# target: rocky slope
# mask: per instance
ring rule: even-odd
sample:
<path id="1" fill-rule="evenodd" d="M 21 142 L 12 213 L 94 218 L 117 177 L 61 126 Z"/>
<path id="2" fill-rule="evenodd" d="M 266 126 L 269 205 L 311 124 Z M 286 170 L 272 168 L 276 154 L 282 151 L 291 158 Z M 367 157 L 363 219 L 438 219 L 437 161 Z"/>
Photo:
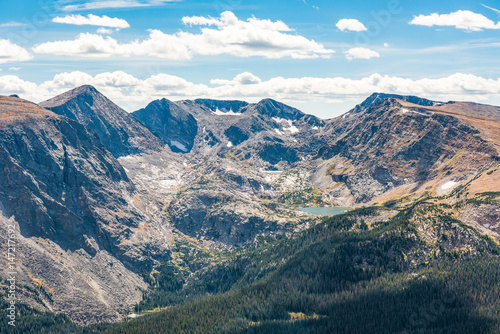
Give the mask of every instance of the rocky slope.
<path id="1" fill-rule="evenodd" d="M 439 102 L 433 101 L 415 96 L 407 96 L 395 94 L 373 93 L 361 103 L 348 112 L 351 113 L 358 113 L 366 111 L 369 107 L 378 102 L 385 99 L 396 99 L 406 101 L 415 104 L 423 106 L 431 106 L 440 105 L 443 103 Z"/>
<path id="2" fill-rule="evenodd" d="M 196 119 L 176 104 L 166 99 L 161 99 L 150 103 L 144 108 L 133 113 L 145 126 L 159 137 L 164 143 L 170 147 L 172 151 L 186 153 L 192 150 L 198 127 Z"/>
<path id="3" fill-rule="evenodd" d="M 143 124 L 156 134 L 175 152 L 186 153 L 190 152 L 195 159 L 198 157 L 230 154 L 234 153 L 233 146 L 246 152 L 245 160 L 266 168 L 276 165 L 289 165 L 298 161 L 301 155 L 310 154 L 319 148 L 320 142 L 318 134 L 325 125 L 324 121 L 311 115 L 307 115 L 298 110 L 273 100 L 266 99 L 254 104 L 238 101 L 223 101 L 199 99 L 173 102 L 165 99 L 151 102 L 146 108 L 133 113 Z"/>
<path id="4" fill-rule="evenodd" d="M 104 147 L 96 134 L 78 123 L 24 100 L 13 97 L 0 97 L 0 209 L 4 228 L 8 218 L 18 229 L 20 275 L 26 285 L 43 290 L 42 299 L 39 303 L 48 309 L 67 312 L 75 321 L 88 322 L 118 319 L 142 297 L 139 288 L 144 288 L 145 284 L 135 272 L 151 267 L 156 259 L 168 259 L 168 251 L 158 242 L 150 241 L 164 238 L 156 231 L 154 238 L 148 238 L 145 232 L 149 229 L 144 216 L 131 202 L 137 192 L 121 165 Z M 116 292 L 123 293 L 122 297 L 115 296 Z M 115 287 L 121 279 L 124 284 Z"/>
<path id="5" fill-rule="evenodd" d="M 198 163 L 191 162 L 185 154 L 173 155 L 167 151 L 157 154 L 123 157 L 118 159 L 141 192 L 141 203 L 150 207 L 142 207 L 142 212 L 148 212 L 148 218 L 161 220 L 179 236 L 193 237 L 206 247 L 227 248 L 252 242 L 257 235 L 297 230 L 304 227 L 303 220 L 309 218 L 308 214 L 300 212 L 286 203 L 277 202 L 279 196 L 282 191 L 295 190 L 303 188 L 293 176 L 276 173 L 264 173 L 250 166 L 243 166 L 238 160 L 216 156 L 207 158 Z M 284 185 L 278 185 L 282 180 Z"/>
<path id="6" fill-rule="evenodd" d="M 90 129 L 96 133 L 105 147 L 109 151 L 116 157 L 145 152 L 153 150 L 159 150 L 163 146 L 160 140 L 147 129 L 143 126 L 131 115 L 119 107 L 99 92 L 93 86 L 83 85 L 39 104 L 45 108 L 51 110 L 56 113 L 67 117 L 76 121 Z"/>
<path id="7" fill-rule="evenodd" d="M 200 99 L 173 102 L 165 99 L 155 101 L 132 115 L 127 114 L 91 87 L 84 86 L 43 103 L 54 112 L 15 97 L 0 97 L 0 193 L 1 229 L 10 223 L 18 226 L 20 244 L 19 265 L 24 299 L 37 308 L 67 313 L 78 323 L 119 320 L 141 297 L 141 290 L 147 286 L 137 272 L 154 272 L 159 263 L 171 263 L 180 270 L 197 270 L 204 265 L 192 265 L 193 254 L 210 252 L 250 243 L 259 235 L 299 231 L 316 222 L 316 217 L 297 210 L 298 206 L 364 206 L 380 203 L 399 210 L 419 199 L 427 198 L 451 215 L 480 231 L 495 236 L 500 235 L 498 193 L 500 186 L 500 108 L 468 103 L 441 103 L 413 97 L 375 94 L 343 116 L 328 120 L 322 120 L 268 98 L 257 103 Z M 208 255 L 205 265 L 216 260 Z"/>
<path id="8" fill-rule="evenodd" d="M 321 141 L 315 140 L 325 125 L 325 121 L 273 100 L 266 99 L 254 104 L 238 101 L 223 101 L 202 99 L 173 102 L 164 99 L 151 102 L 146 108 L 132 113 L 147 127 L 161 138 L 178 156 L 182 163 L 173 163 L 174 159 L 165 152 L 141 157 L 125 157 L 120 160 L 136 184 L 141 184 L 148 193 L 166 204 L 165 212 L 167 221 L 176 231 L 217 247 L 230 247 L 251 242 L 257 235 L 289 231 L 304 228 L 302 222 L 308 215 L 297 210 L 285 201 L 277 202 L 282 193 L 299 192 L 303 189 L 312 190 L 292 177 L 281 177 L 280 173 L 270 173 L 266 170 L 276 170 L 288 167 L 320 148 Z M 289 179 L 294 181 L 282 186 L 278 183 Z"/>
<path id="9" fill-rule="evenodd" d="M 221 241 L 227 245 L 251 240 L 251 234 L 245 233 L 239 219 L 234 219 L 229 206 L 244 207 L 243 202 L 252 203 L 246 210 L 257 220 L 278 214 L 266 208 L 266 201 L 279 204 L 276 210 L 288 210 L 280 205 L 332 205 L 355 206 L 378 203 L 389 203 L 406 198 L 416 199 L 425 193 L 448 196 L 457 188 L 476 178 L 469 186 L 469 195 L 484 191 L 495 191 L 497 173 L 490 173 L 498 164 L 495 140 L 499 130 L 493 124 L 498 124 L 498 111 L 488 106 L 477 105 L 436 102 L 416 97 L 376 93 L 347 113 L 332 120 L 321 120 L 273 100 L 267 99 L 255 104 L 233 101 L 204 100 L 168 102 L 169 107 L 190 115 L 197 121 L 197 134 L 189 140 L 193 145 L 190 153 L 183 155 L 188 166 L 217 166 L 217 168 L 197 168 L 190 171 L 191 179 L 182 190 L 172 188 L 167 211 L 172 224 L 188 235 Z M 237 240 L 230 236 L 225 222 L 227 217 L 235 220 L 236 232 L 246 236 Z M 260 189 L 242 189 L 249 179 L 253 179 Z M 239 180 L 240 191 L 229 193 L 235 179 Z M 473 113 L 482 117 L 481 121 L 469 118 Z M 274 226 L 275 220 L 268 220 L 269 226 Z M 479 182 L 489 185 L 480 187 Z M 276 170 L 274 175 L 267 170 Z"/>
<path id="10" fill-rule="evenodd" d="M 324 173 L 330 175 L 334 181 L 344 183 L 350 190 L 357 202 L 367 202 L 388 191 L 403 185 L 411 185 L 412 189 L 407 189 L 408 193 L 431 186 L 429 182 L 433 181 L 441 186 L 458 184 L 475 176 L 479 171 L 488 169 L 498 163 L 498 154 L 493 145 L 482 137 L 479 130 L 455 117 L 438 112 L 431 108 L 393 99 L 385 99 L 370 106 L 363 114 L 355 118 L 344 132 L 318 151 L 318 158 L 329 162 L 328 168 Z"/>

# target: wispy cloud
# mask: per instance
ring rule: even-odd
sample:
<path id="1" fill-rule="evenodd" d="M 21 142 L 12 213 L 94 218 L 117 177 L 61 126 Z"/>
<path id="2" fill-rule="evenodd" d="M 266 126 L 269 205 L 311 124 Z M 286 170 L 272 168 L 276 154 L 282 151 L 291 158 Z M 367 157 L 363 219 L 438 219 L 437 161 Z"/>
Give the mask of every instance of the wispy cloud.
<path id="1" fill-rule="evenodd" d="M 106 27 L 119 28 L 129 28 L 130 26 L 126 20 L 118 18 L 111 18 L 105 15 L 101 16 L 90 14 L 86 16 L 78 15 L 70 15 L 62 17 L 56 17 L 52 19 L 52 22 L 57 23 L 76 25 L 89 25 Z"/>
<path id="2" fill-rule="evenodd" d="M 495 12 L 500 15 L 500 10 L 497 9 L 492 7 L 486 6 L 488 5 L 481 4 L 482 6 Z"/>
<path id="3" fill-rule="evenodd" d="M 111 34 L 116 31 L 112 29 L 103 28 L 105 27 L 101 27 L 97 29 L 97 33 L 100 34 Z M 120 29 L 115 29 L 118 30 Z"/>
<path id="4" fill-rule="evenodd" d="M 204 27 L 199 34 L 182 31 L 172 34 L 166 34 L 158 30 L 150 30 L 149 38 L 142 41 L 137 40 L 127 43 L 120 43 L 113 38 L 87 33 L 83 33 L 73 40 L 48 42 L 38 45 L 33 48 L 36 53 L 92 57 L 108 57 L 116 55 L 129 56 L 149 56 L 177 60 L 185 60 L 190 59 L 195 55 L 201 55 L 210 56 L 226 54 L 241 57 L 261 56 L 267 58 L 280 58 L 289 57 L 297 59 L 328 57 L 335 51 L 327 49 L 321 44 L 297 34 L 292 34 L 293 30 L 281 21 L 274 21 L 252 17 L 245 21 L 238 19 L 231 11 L 226 11 L 218 18 L 195 16 L 182 18 L 184 25 L 199 26 L 208 26 L 213 28 Z"/>
<path id="5" fill-rule="evenodd" d="M 435 46 L 423 48 L 414 49 L 398 48 L 391 48 L 389 52 L 396 54 L 406 55 L 409 54 L 428 54 L 451 53 L 455 53 L 470 50 L 480 49 L 485 48 L 500 48 L 500 42 L 488 39 L 486 40 L 476 40 L 453 44 Z"/>
<path id="6" fill-rule="evenodd" d="M 160 6 L 167 3 L 182 1 L 180 0 L 106 0 L 104 1 L 90 1 L 83 3 L 78 3 L 62 6 L 61 10 L 69 12 L 77 11 L 92 10 L 104 9 L 113 8 L 130 8 L 143 7 Z"/>
<path id="7" fill-rule="evenodd" d="M 414 17 L 410 24 L 415 25 L 420 25 L 429 27 L 436 26 L 449 26 L 468 31 L 481 31 L 484 29 L 500 29 L 500 22 L 494 22 L 483 15 L 467 10 L 459 10 L 455 12 L 447 14 L 432 13 L 431 15 L 419 15 Z"/>
<path id="8" fill-rule="evenodd" d="M 0 24 L 0 27 L 4 28 L 5 27 L 19 27 L 24 26 L 27 24 L 20 22 L 12 22 L 14 21 Z"/>
<path id="9" fill-rule="evenodd" d="M 305 0 L 298 0 L 298 1 L 303 3 L 307 6 L 309 6 L 316 10 L 320 10 L 320 8 L 318 6 L 314 5 L 309 5 L 309 3 Z"/>

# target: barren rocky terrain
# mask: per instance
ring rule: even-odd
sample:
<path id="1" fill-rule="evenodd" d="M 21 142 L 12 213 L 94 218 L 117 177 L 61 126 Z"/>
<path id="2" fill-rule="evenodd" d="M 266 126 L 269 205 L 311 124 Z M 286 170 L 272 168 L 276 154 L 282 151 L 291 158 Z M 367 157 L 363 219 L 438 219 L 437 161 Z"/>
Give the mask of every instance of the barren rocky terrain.
<path id="1" fill-rule="evenodd" d="M 482 233 L 498 239 L 500 210 L 496 194 L 500 189 L 500 108 L 468 103 L 444 103 L 406 96 L 375 94 L 341 117 L 323 120 L 268 98 L 255 104 L 238 101 L 199 100 L 174 102 L 166 99 L 154 101 L 141 110 L 128 114 L 92 87 L 82 86 L 38 105 L 15 97 L 0 97 L 0 193 L 1 229 L 10 221 L 18 225 L 20 278 L 23 288 L 22 300 L 38 309 L 67 314 L 74 321 L 81 324 L 117 321 L 128 315 L 154 282 L 146 278 L 164 263 L 172 263 L 192 274 L 220 260 L 219 253 L 253 243 L 259 236 L 294 233 L 314 225 L 319 217 L 297 210 L 304 206 L 345 206 L 354 208 L 376 205 L 391 208 L 363 221 L 366 225 L 390 220 L 397 212 L 422 199 L 431 198 L 436 205 L 443 205 L 458 220 Z M 439 234 L 427 219 L 414 218 L 420 237 L 433 243 Z M 201 253 L 210 255 L 205 262 L 189 265 L 190 255 Z M 466 239 L 473 235 L 464 229 L 457 232 Z M 190 246 L 189 250 L 177 251 L 181 244 Z"/>

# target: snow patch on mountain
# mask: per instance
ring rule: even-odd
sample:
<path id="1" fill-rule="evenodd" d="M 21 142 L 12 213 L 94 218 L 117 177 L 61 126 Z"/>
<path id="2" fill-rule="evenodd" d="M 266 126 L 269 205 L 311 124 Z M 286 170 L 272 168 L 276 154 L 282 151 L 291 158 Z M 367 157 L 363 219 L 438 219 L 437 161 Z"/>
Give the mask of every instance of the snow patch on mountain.
<path id="1" fill-rule="evenodd" d="M 445 190 L 448 189 L 454 188 L 457 184 L 457 182 L 451 181 L 450 181 L 446 183 L 441 186 L 441 189 Z"/>
<path id="2" fill-rule="evenodd" d="M 276 123 L 280 123 L 281 124 L 286 123 L 287 127 L 282 126 L 282 130 L 290 132 L 292 134 L 300 132 L 300 131 L 297 127 L 293 125 L 293 122 L 294 121 L 276 117 L 272 117 L 272 118 Z"/>
<path id="3" fill-rule="evenodd" d="M 225 116 L 238 116 L 243 114 L 241 113 L 236 113 L 231 110 L 227 111 L 222 111 L 218 108 L 216 108 L 216 111 L 212 112 L 216 115 Z"/>
<path id="4" fill-rule="evenodd" d="M 177 141 L 173 140 L 170 141 L 170 146 L 174 146 L 180 150 L 184 152 L 187 152 L 188 150 L 185 145 Z"/>
<path id="5" fill-rule="evenodd" d="M 401 112 L 404 113 L 412 113 L 420 115 L 426 117 L 430 116 L 430 115 L 423 113 L 413 110 L 412 110 L 405 108 L 401 108 Z"/>

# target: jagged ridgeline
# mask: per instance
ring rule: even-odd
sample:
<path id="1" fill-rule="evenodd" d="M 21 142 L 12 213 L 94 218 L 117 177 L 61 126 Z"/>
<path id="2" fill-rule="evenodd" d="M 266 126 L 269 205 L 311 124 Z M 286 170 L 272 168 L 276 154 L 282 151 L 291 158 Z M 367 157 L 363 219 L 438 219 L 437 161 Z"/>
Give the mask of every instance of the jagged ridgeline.
<path id="1" fill-rule="evenodd" d="M 94 132 L 98 135 L 101 142 L 105 147 L 109 151 L 116 157 L 145 152 L 160 148 L 162 144 L 159 139 L 143 126 L 133 117 L 91 86 L 86 85 L 74 89 L 43 102 L 39 105 L 58 114 L 69 118 L 78 122 Z"/>
<path id="2" fill-rule="evenodd" d="M 269 98 L 256 103 L 202 99 L 179 101 L 160 99 L 135 112 L 127 113 L 91 86 L 81 86 L 37 105 L 17 97 L 0 97 L 0 230 L 5 236 L 9 226 L 15 226 L 18 245 L 16 254 L 17 324 L 14 333 L 349 333 L 492 333 L 500 331 L 499 291 L 500 171 L 500 107 L 463 102 L 437 102 L 416 97 L 376 93 L 340 117 L 323 120 Z M 298 210 L 303 207 L 330 207 L 335 206 L 356 209 L 340 215 L 324 218 Z M 6 317 L 8 276 L 2 271 L 2 318 Z M 1 321 L 0 332 L 12 332 L 12 327 Z"/>

